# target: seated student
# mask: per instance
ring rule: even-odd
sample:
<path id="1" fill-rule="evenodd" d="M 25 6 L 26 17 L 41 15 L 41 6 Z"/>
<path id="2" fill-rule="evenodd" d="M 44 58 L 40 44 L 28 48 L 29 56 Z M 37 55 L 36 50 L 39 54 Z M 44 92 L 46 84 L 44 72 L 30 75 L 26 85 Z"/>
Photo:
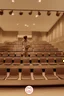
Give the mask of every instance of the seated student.
<path id="1" fill-rule="evenodd" d="M 24 54 L 26 57 L 27 55 L 28 49 L 29 49 L 31 45 L 28 39 L 27 40 L 27 36 L 24 36 L 23 39 L 22 43 Z"/>

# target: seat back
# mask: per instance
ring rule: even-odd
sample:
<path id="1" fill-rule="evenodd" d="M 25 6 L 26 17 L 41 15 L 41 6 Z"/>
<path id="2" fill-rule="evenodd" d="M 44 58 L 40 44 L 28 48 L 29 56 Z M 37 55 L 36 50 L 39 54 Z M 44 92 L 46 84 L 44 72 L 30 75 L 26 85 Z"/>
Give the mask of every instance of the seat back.
<path id="1" fill-rule="evenodd" d="M 6 57 L 5 59 L 5 63 L 12 63 L 12 57 Z"/>
<path id="2" fill-rule="evenodd" d="M 18 57 L 14 57 L 14 63 L 20 63 L 21 59 Z"/>
<path id="3" fill-rule="evenodd" d="M 62 57 L 56 57 L 56 62 L 61 63 L 59 62 L 63 62 L 63 61 Z"/>
<path id="4" fill-rule="evenodd" d="M 2 57 L 0 57 L 0 64 L 3 63 L 4 58 Z"/>
<path id="5" fill-rule="evenodd" d="M 33 71 L 34 75 L 42 75 L 42 69 L 40 68 L 35 68 Z"/>
<path id="6" fill-rule="evenodd" d="M 49 57 L 48 60 L 49 63 L 52 62 L 54 63 L 55 62 L 54 57 Z"/>
<path id="7" fill-rule="evenodd" d="M 49 68 L 45 69 L 45 75 L 53 75 L 54 73 L 53 74 L 53 69 L 52 68 Z"/>
<path id="8" fill-rule="evenodd" d="M 0 68 L 0 75 L 6 75 L 7 71 L 5 68 Z"/>
<path id="9" fill-rule="evenodd" d="M 30 69 L 28 68 L 23 68 L 22 71 L 22 75 L 26 76 L 30 75 Z"/>
<path id="10" fill-rule="evenodd" d="M 40 59 L 40 63 L 47 62 L 46 59 L 46 57 L 41 57 Z"/>
<path id="11" fill-rule="evenodd" d="M 38 63 L 38 58 L 36 57 L 32 58 L 34 57 L 31 58 L 33 64 L 34 63 Z"/>
<path id="12" fill-rule="evenodd" d="M 30 59 L 26 57 L 26 59 L 24 56 L 23 61 L 23 63 L 31 63 L 29 61 Z"/>
<path id="13" fill-rule="evenodd" d="M 10 75 L 15 75 L 15 76 L 19 74 L 18 69 L 13 68 L 11 69 L 10 70 Z"/>
<path id="14" fill-rule="evenodd" d="M 56 68 L 56 74 L 64 74 L 64 68 Z"/>

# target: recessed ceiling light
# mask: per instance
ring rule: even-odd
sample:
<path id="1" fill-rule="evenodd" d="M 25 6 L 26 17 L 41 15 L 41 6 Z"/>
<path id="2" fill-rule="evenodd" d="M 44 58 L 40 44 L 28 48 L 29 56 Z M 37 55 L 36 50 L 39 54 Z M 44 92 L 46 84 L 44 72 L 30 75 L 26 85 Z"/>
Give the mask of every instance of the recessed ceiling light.
<path id="1" fill-rule="evenodd" d="M 15 1 L 16 0 L 12 0 L 13 4 Z"/>
<path id="2" fill-rule="evenodd" d="M 29 27 L 29 25 L 26 26 Z"/>
<path id="3" fill-rule="evenodd" d="M 27 24 L 24 25 L 27 26 Z"/>
<path id="4" fill-rule="evenodd" d="M 38 16 L 39 15 L 34 16 L 37 18 Z"/>
<path id="5" fill-rule="evenodd" d="M 35 23 L 32 24 L 35 25 Z"/>
<path id="6" fill-rule="evenodd" d="M 39 4 L 41 1 L 42 0 L 38 0 Z"/>
<path id="7" fill-rule="evenodd" d="M 25 24 L 26 27 L 29 27 L 29 25 Z"/>
<path id="8" fill-rule="evenodd" d="M 16 24 L 19 25 L 19 23 Z"/>

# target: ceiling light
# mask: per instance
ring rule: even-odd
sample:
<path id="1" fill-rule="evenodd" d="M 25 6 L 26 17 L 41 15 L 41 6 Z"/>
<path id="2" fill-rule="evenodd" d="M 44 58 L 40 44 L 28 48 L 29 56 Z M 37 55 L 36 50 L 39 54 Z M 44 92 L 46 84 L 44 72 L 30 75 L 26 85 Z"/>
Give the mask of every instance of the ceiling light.
<path id="1" fill-rule="evenodd" d="M 51 14 L 51 12 L 49 11 L 47 11 L 47 15 L 50 16 Z"/>
<path id="2" fill-rule="evenodd" d="M 16 24 L 19 25 L 19 23 Z"/>
<path id="3" fill-rule="evenodd" d="M 38 0 L 39 4 L 41 1 L 42 0 Z"/>
<path id="4" fill-rule="evenodd" d="M 34 16 L 37 18 L 39 15 Z"/>
<path id="5" fill-rule="evenodd" d="M 31 11 L 27 14 L 32 15 L 32 11 Z"/>
<path id="6" fill-rule="evenodd" d="M 29 25 L 26 26 L 29 27 Z"/>
<path id="7" fill-rule="evenodd" d="M 35 25 L 35 23 L 32 24 Z"/>
<path id="8" fill-rule="evenodd" d="M 63 61 L 64 63 L 64 60 Z"/>
<path id="9" fill-rule="evenodd" d="M 27 24 L 24 25 L 27 26 Z"/>
<path id="10" fill-rule="evenodd" d="M 25 24 L 26 27 L 29 27 L 29 25 Z"/>
<path id="11" fill-rule="evenodd" d="M 23 15 L 23 12 L 19 12 L 19 15 Z"/>
<path id="12" fill-rule="evenodd" d="M 56 13 L 56 16 L 60 16 L 60 12 L 58 10 Z"/>
<path id="13" fill-rule="evenodd" d="M 14 15 L 14 13 L 11 14 Z"/>
<path id="14" fill-rule="evenodd" d="M 16 0 L 12 0 L 13 4 L 15 1 Z"/>
<path id="15" fill-rule="evenodd" d="M 12 9 L 9 13 L 10 15 L 14 15 L 13 11 Z"/>
<path id="16" fill-rule="evenodd" d="M 0 15 L 3 15 L 3 10 L 0 10 Z"/>
<path id="17" fill-rule="evenodd" d="M 38 15 L 41 15 L 41 13 L 42 12 L 38 11 Z"/>

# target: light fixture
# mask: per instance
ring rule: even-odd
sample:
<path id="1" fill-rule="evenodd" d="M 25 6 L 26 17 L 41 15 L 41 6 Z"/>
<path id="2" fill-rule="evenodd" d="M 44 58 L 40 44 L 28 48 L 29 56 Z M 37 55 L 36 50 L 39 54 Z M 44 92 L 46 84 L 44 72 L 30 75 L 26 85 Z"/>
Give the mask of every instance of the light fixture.
<path id="1" fill-rule="evenodd" d="M 37 18 L 39 16 L 38 13 L 35 17 Z"/>
<path id="2" fill-rule="evenodd" d="M 19 12 L 19 15 L 23 15 L 23 12 Z"/>
<path id="3" fill-rule="evenodd" d="M 9 13 L 10 15 L 14 15 L 13 11 L 12 9 Z"/>
<path id="4" fill-rule="evenodd" d="M 7 11 L 8 10 L 9 12 L 9 15 L 15 15 L 14 11 L 17 11 L 19 15 L 23 15 L 25 11 L 30 15 L 32 15 L 33 12 L 37 12 L 38 13 L 34 16 L 37 17 L 41 15 L 41 12 L 47 12 L 47 16 L 50 16 L 51 14 L 51 12 L 55 12 L 56 14 L 56 16 L 60 16 L 61 11 L 64 15 L 64 11 L 51 10 L 40 10 L 32 9 L 34 10 L 30 9 L 31 10 L 28 9 L 0 9 L 0 15 L 3 15 L 4 11 Z M 9 11 L 9 10 L 10 10 L 11 11 Z"/>
<path id="5" fill-rule="evenodd" d="M 32 24 L 35 25 L 35 23 Z"/>
<path id="6" fill-rule="evenodd" d="M 39 10 L 38 13 L 39 17 L 41 14 L 41 12 Z"/>
<path id="7" fill-rule="evenodd" d="M 56 13 L 56 16 L 60 16 L 60 12 L 58 10 Z"/>
<path id="8" fill-rule="evenodd" d="M 31 11 L 27 14 L 32 15 L 32 11 Z"/>
<path id="9" fill-rule="evenodd" d="M 50 16 L 51 14 L 51 12 L 49 11 L 47 11 L 47 15 Z"/>
<path id="10" fill-rule="evenodd" d="M 64 60 L 63 61 L 64 63 Z"/>
<path id="11" fill-rule="evenodd" d="M 16 2 L 14 1 L 16 0 L 12 0 L 12 3 Z"/>
<path id="12" fill-rule="evenodd" d="M 17 23 L 17 25 L 18 27 L 19 23 Z"/>
<path id="13" fill-rule="evenodd" d="M 4 14 L 3 10 L 0 10 L 0 15 L 3 15 Z"/>
<path id="14" fill-rule="evenodd" d="M 39 4 L 41 1 L 42 0 L 38 0 Z"/>
<path id="15" fill-rule="evenodd" d="M 29 27 L 29 25 L 25 24 L 26 27 Z"/>

